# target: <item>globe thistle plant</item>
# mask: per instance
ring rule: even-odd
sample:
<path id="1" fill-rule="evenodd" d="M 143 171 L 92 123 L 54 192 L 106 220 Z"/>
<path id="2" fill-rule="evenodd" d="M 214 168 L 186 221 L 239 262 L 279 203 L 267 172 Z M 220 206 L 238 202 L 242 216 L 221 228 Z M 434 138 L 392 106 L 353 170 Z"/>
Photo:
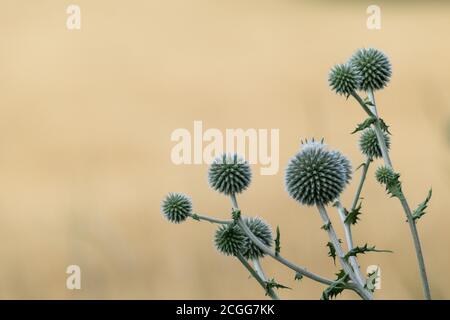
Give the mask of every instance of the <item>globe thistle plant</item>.
<path id="1" fill-rule="evenodd" d="M 390 80 L 392 73 L 391 63 L 386 55 L 379 50 L 372 48 L 364 48 L 356 51 L 350 59 L 349 64 L 353 66 L 358 74 L 360 75 L 361 79 L 359 83 L 359 89 L 364 91 L 373 90 L 379 90 L 384 88 Z"/>
<path id="2" fill-rule="evenodd" d="M 348 96 L 354 91 L 358 89 L 360 84 L 361 78 L 355 68 L 351 64 L 345 63 L 347 64 L 339 64 L 333 67 L 330 72 L 328 80 L 329 84 L 333 91 L 340 95 Z"/>
<path id="3" fill-rule="evenodd" d="M 252 233 L 265 245 L 270 248 L 273 242 L 272 233 L 270 226 L 263 220 L 257 217 L 251 217 L 243 220 Z M 245 245 L 242 253 L 245 258 L 250 259 L 255 259 L 264 257 L 264 253 L 249 237 L 245 237 Z"/>
<path id="4" fill-rule="evenodd" d="M 211 165 L 210 164 L 208 175 L 209 185 L 215 190 L 226 195 L 230 195 L 240 193 L 248 187 L 251 181 L 251 176 L 252 176 L 250 167 L 247 161 L 235 154 L 232 155 L 228 154 L 223 154 L 215 159 Z"/>
<path id="5" fill-rule="evenodd" d="M 236 224 L 220 225 L 215 234 L 214 242 L 216 247 L 218 251 L 225 255 L 237 256 L 240 253 L 242 253 L 247 242 L 245 236 L 240 228 Z"/>
<path id="6" fill-rule="evenodd" d="M 286 188 L 290 196 L 301 203 L 308 206 L 317 205 L 326 205 L 337 199 L 351 179 L 351 168 L 349 160 L 338 151 L 329 151 L 325 144 L 313 141 L 309 142 L 307 141 L 302 148 L 290 161 L 287 167 L 285 175 L 285 182 Z"/>
<path id="7" fill-rule="evenodd" d="M 179 193 L 169 193 L 163 201 L 161 207 L 161 211 L 167 220 L 173 223 L 179 223 L 185 221 L 192 213 L 192 203 L 189 197 L 183 194 Z"/>
<path id="8" fill-rule="evenodd" d="M 303 142 L 298 153 L 289 161 L 285 171 L 285 188 L 290 197 L 304 205 L 317 207 L 322 223 L 321 228 L 327 233 L 329 241 L 326 245 L 329 249 L 328 256 L 332 258 L 334 263 L 339 262 L 341 271 L 337 275 L 337 280 L 324 277 L 292 262 L 282 256 L 281 233 L 277 226 L 275 238 L 270 227 L 262 218 L 244 216 L 238 205 L 237 196 L 249 187 L 252 176 L 249 164 L 241 157 L 236 154 L 224 154 L 216 158 L 208 169 L 208 180 L 211 188 L 229 197 L 231 202 L 230 220 L 224 220 L 192 212 L 192 203 L 188 197 L 179 193 L 170 193 L 162 202 L 161 211 L 170 222 L 179 223 L 189 218 L 198 221 L 207 221 L 219 225 L 214 234 L 214 243 L 217 250 L 222 254 L 236 258 L 272 299 L 278 299 L 275 289 L 288 288 L 266 277 L 260 259 L 268 256 L 296 273 L 293 276 L 296 281 L 305 277 L 327 286 L 322 295 L 322 299 L 332 299 L 345 290 L 351 290 L 367 301 L 373 299 L 378 273 L 363 274 L 357 259 L 360 254 L 383 251 L 367 244 L 358 246 L 354 244 L 351 229 L 359 220 L 362 206 L 361 195 L 370 165 L 375 159 L 382 158 L 384 165 L 378 168 L 375 175 L 377 181 L 385 186 L 387 194 L 399 199 L 405 212 L 415 246 L 425 298 L 431 298 L 421 247 L 416 226 L 417 221 L 424 215 L 432 194 L 430 189 L 428 197 L 415 210 L 411 210 L 402 190 L 400 174 L 395 172 L 389 155 L 390 139 L 387 125 L 379 116 L 375 102 L 374 91 L 382 89 L 387 85 L 391 77 L 391 65 L 387 56 L 377 49 L 370 48 L 357 50 L 347 63 L 334 66 L 329 73 L 328 79 L 330 88 L 339 95 L 351 96 L 358 102 L 369 117 L 359 124 L 353 133 L 360 132 L 359 147 L 365 158 L 353 199 L 347 210 L 340 198 L 340 196 L 352 178 L 352 168 L 349 159 L 339 151 L 331 150 L 321 141 L 312 140 Z M 335 210 L 342 225 L 341 231 L 346 236 L 339 236 L 327 210 Z M 361 98 L 357 92 L 361 90 L 367 94 L 367 98 Z M 333 207 L 325 208 L 333 202 Z"/>
<path id="9" fill-rule="evenodd" d="M 359 142 L 359 146 L 362 153 L 366 156 L 371 159 L 376 159 L 382 157 L 382 151 L 379 145 L 376 133 L 373 128 L 369 128 L 364 130 L 360 136 Z M 390 148 L 390 139 L 389 135 L 383 132 L 384 141 L 386 146 L 389 151 Z"/>

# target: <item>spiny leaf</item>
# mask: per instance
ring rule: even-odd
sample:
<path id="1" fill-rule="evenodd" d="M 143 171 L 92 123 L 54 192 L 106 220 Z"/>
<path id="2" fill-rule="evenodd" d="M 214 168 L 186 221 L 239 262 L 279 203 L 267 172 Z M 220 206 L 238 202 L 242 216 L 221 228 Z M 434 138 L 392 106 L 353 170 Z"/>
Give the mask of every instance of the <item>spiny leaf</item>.
<path id="1" fill-rule="evenodd" d="M 393 177 L 386 183 L 386 190 L 388 194 L 392 197 L 396 197 L 400 200 L 404 198 L 404 196 L 402 190 L 402 185 L 400 179 L 399 181 L 400 175 L 399 173 L 394 173 Z"/>
<path id="2" fill-rule="evenodd" d="M 377 269 L 372 272 L 368 274 L 368 279 L 367 277 L 366 283 L 364 287 L 369 290 L 369 291 L 374 292 L 376 287 L 375 286 L 377 281 L 378 275 L 378 269 Z"/>
<path id="3" fill-rule="evenodd" d="M 276 233 L 276 239 L 274 240 L 275 244 L 275 255 L 278 256 L 280 252 L 281 248 L 280 237 L 280 233 L 279 226 L 277 226 Z"/>
<path id="4" fill-rule="evenodd" d="M 198 215 L 194 213 L 194 214 L 191 215 L 191 218 L 197 221 L 200 221 L 200 219 Z"/>
<path id="5" fill-rule="evenodd" d="M 235 221 L 233 222 L 237 222 L 240 219 L 241 215 L 241 211 L 239 210 L 233 210 L 232 213 L 232 219 Z"/>
<path id="6" fill-rule="evenodd" d="M 426 213 L 425 210 L 426 210 L 428 206 L 428 202 L 429 202 L 432 196 L 432 189 L 430 189 L 426 198 L 424 202 L 420 203 L 417 209 L 415 209 L 412 215 L 413 216 L 413 220 L 415 221 L 419 219 Z"/>
<path id="7" fill-rule="evenodd" d="M 353 132 L 350 133 L 353 134 L 354 134 L 358 132 L 368 128 L 377 121 L 377 118 L 373 117 L 369 117 L 363 122 L 357 125 L 357 126 Z"/>
<path id="8" fill-rule="evenodd" d="M 327 231 L 329 230 L 331 226 L 331 222 L 329 222 L 325 224 L 320 228 L 322 229 L 326 231 Z"/>
<path id="9" fill-rule="evenodd" d="M 389 130 L 389 126 L 385 123 L 383 119 L 379 118 L 378 120 L 381 128 L 383 131 L 390 135 L 392 135 Z"/>
<path id="10" fill-rule="evenodd" d="M 322 295 L 321 300 L 329 300 L 334 298 L 338 295 L 341 294 L 344 289 L 346 289 L 346 285 L 348 281 L 348 276 L 343 270 L 339 270 L 341 271 L 335 275 L 337 275 L 337 279 L 328 287 L 323 291 Z"/>
<path id="11" fill-rule="evenodd" d="M 349 251 L 348 252 L 344 257 L 345 260 L 347 260 L 352 256 L 357 256 L 357 254 L 364 254 L 367 252 L 391 252 L 389 253 L 393 252 L 389 250 L 379 250 L 374 247 L 376 246 L 371 246 L 369 247 L 366 243 L 364 246 L 360 247 L 358 246 Z"/>
<path id="12" fill-rule="evenodd" d="M 344 222 L 344 223 L 353 225 L 357 223 L 358 219 L 359 221 L 360 219 L 358 216 L 362 213 L 361 210 L 362 206 L 362 202 L 360 202 L 358 206 L 347 214 L 345 219 Z"/>
<path id="13" fill-rule="evenodd" d="M 333 242 L 329 242 L 325 245 L 329 248 L 328 256 L 332 258 L 334 262 L 335 265 L 336 263 L 336 250 L 333 244 L 331 243 Z M 339 242 L 341 243 L 341 241 L 339 238 Z"/>
<path id="14" fill-rule="evenodd" d="M 276 282 L 274 278 L 271 279 L 265 282 L 266 288 L 266 296 L 269 295 L 269 291 L 272 289 L 290 289 L 292 288 L 283 285 Z"/>
<path id="15" fill-rule="evenodd" d="M 294 279 L 300 281 L 302 280 L 304 276 L 302 274 L 298 273 L 296 273 Z"/>

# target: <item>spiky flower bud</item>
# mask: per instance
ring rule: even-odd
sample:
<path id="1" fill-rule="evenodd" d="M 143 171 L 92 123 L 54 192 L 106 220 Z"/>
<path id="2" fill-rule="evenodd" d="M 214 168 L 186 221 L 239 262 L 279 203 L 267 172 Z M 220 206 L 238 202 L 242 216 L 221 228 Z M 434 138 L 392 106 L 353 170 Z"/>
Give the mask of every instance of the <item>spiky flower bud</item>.
<path id="1" fill-rule="evenodd" d="M 186 195 L 179 193 L 169 193 L 163 201 L 161 207 L 161 211 L 163 215 L 167 218 L 167 220 L 173 223 L 178 223 L 182 222 L 187 219 L 188 216 L 192 214 L 192 203 L 190 199 Z"/>
<path id="2" fill-rule="evenodd" d="M 231 155 L 227 154 L 223 154 L 215 159 L 209 168 L 208 177 L 210 186 L 215 190 L 226 195 L 229 195 L 242 192 L 249 186 L 251 179 L 251 170 L 248 163 L 236 154 Z"/>
<path id="3" fill-rule="evenodd" d="M 372 127 L 368 129 L 364 130 L 360 137 L 359 144 L 361 152 L 369 158 L 373 159 L 382 157 L 382 152 L 378 142 L 376 132 Z M 390 149 L 390 139 L 389 134 L 383 133 L 384 140 L 387 148 Z"/>
<path id="4" fill-rule="evenodd" d="M 384 166 L 382 166 L 377 169 L 375 174 L 376 178 L 377 181 L 381 184 L 386 185 L 390 182 L 394 180 L 396 178 L 396 174 L 390 167 Z"/>
<path id="5" fill-rule="evenodd" d="M 260 218 L 256 217 L 250 217 L 244 219 L 244 221 L 248 227 L 257 238 L 268 247 L 271 247 L 273 241 L 271 228 L 265 221 Z M 248 259 L 260 258 L 264 256 L 264 252 L 256 245 L 253 242 L 249 237 L 245 237 L 245 245 L 242 252 L 243 256 Z"/>
<path id="6" fill-rule="evenodd" d="M 313 140 L 303 144 L 301 150 L 290 160 L 285 173 L 285 183 L 287 191 L 292 198 L 305 205 L 326 205 L 338 198 L 349 182 L 351 178 L 351 166 L 349 160 L 338 151 L 330 151 L 323 142 L 316 142 Z"/>
<path id="7" fill-rule="evenodd" d="M 348 96 L 354 91 L 358 89 L 360 81 L 360 77 L 357 71 L 352 65 L 348 64 L 338 64 L 331 69 L 328 80 L 331 88 L 334 91 L 338 94 Z"/>
<path id="8" fill-rule="evenodd" d="M 356 51 L 350 59 L 349 63 L 354 67 L 361 77 L 359 89 L 366 91 L 370 89 L 375 90 L 383 89 L 389 83 L 392 73 L 391 64 L 388 57 L 382 52 L 373 48 L 363 48 Z"/>
<path id="9" fill-rule="evenodd" d="M 223 254 L 228 255 L 236 256 L 238 253 L 242 252 L 244 247 L 246 243 L 246 237 L 238 226 L 234 224 L 230 224 L 228 225 L 221 225 L 216 231 L 214 241 L 217 250 Z"/>

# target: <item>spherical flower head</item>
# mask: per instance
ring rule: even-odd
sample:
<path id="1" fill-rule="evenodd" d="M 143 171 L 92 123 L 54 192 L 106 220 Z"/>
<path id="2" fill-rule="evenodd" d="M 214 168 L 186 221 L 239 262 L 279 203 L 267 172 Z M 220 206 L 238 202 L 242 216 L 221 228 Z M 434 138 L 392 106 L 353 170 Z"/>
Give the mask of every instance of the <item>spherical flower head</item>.
<path id="1" fill-rule="evenodd" d="M 248 187 L 251 181 L 251 170 L 249 164 L 242 158 L 235 154 L 231 155 L 227 154 L 223 154 L 215 159 L 210 166 L 208 174 L 209 185 L 215 190 L 226 195 L 240 193 Z"/>
<path id="2" fill-rule="evenodd" d="M 242 252 L 244 247 L 246 243 L 246 237 L 238 226 L 234 224 L 230 224 L 226 225 L 221 225 L 216 231 L 214 241 L 216 247 L 219 252 L 225 255 L 232 256 L 236 256 L 237 254 Z"/>
<path id="3" fill-rule="evenodd" d="M 271 228 L 265 221 L 260 218 L 256 217 L 250 217 L 243 219 L 245 223 L 255 236 L 263 243 L 268 247 L 271 247 L 273 241 Z M 253 259 L 260 258 L 264 257 L 264 252 L 256 245 L 253 242 L 250 238 L 246 237 L 245 241 L 245 245 L 242 252 L 243 256 L 247 259 Z"/>
<path id="4" fill-rule="evenodd" d="M 349 63 L 353 66 L 360 75 L 361 79 L 359 86 L 359 89 L 364 91 L 373 90 L 379 90 L 384 88 L 390 80 L 392 73 L 391 64 L 388 57 L 382 52 L 373 48 L 363 48 L 356 51 L 350 59 Z"/>
<path id="5" fill-rule="evenodd" d="M 183 194 L 179 193 L 169 193 L 163 201 L 161 207 L 161 213 L 165 216 L 167 220 L 173 223 L 178 223 L 182 222 L 188 218 L 192 213 L 192 203 L 189 197 Z"/>
<path id="6" fill-rule="evenodd" d="M 397 176 L 395 172 L 389 167 L 385 166 L 382 166 L 377 169 L 375 174 L 376 178 L 376 180 L 381 184 L 386 185 L 390 182 L 395 180 Z"/>
<path id="7" fill-rule="evenodd" d="M 349 182 L 351 178 L 351 165 L 348 159 L 338 151 L 329 151 L 325 144 L 312 141 L 311 143 L 307 141 L 302 147 L 300 151 L 290 160 L 285 173 L 285 181 L 286 189 L 290 196 L 302 204 L 310 206 L 315 205 L 326 205 L 338 198 Z"/>
<path id="8" fill-rule="evenodd" d="M 378 142 L 377 136 L 375 131 L 372 127 L 368 129 L 364 130 L 360 137 L 359 142 L 360 149 L 362 153 L 366 156 L 371 159 L 382 158 L 382 152 Z M 390 149 L 390 139 L 389 134 L 383 133 L 384 140 L 387 148 Z"/>
<path id="9" fill-rule="evenodd" d="M 329 85 L 333 91 L 334 91 L 338 94 L 343 95 L 348 97 L 351 93 L 358 89 L 361 80 L 359 75 L 355 68 L 350 64 L 338 64 L 331 69 L 328 79 Z"/>

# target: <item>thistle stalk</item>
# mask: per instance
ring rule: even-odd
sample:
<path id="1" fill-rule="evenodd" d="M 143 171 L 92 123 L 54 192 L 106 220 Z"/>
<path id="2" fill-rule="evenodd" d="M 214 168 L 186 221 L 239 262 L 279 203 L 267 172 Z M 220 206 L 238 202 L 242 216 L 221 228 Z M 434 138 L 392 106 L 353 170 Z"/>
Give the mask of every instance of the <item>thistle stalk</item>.
<path id="1" fill-rule="evenodd" d="M 427 300 L 431 300 L 431 294 L 427 276 L 426 269 L 417 228 L 413 218 L 411 210 L 406 198 L 402 191 L 402 195 L 399 199 L 407 219 L 414 245 L 417 259 L 419 267 L 419 271 L 422 283 L 423 291 L 424 295 Z M 366 112 L 371 116 L 376 118 L 376 121 L 373 125 L 382 154 L 383 160 L 385 165 L 392 170 L 394 170 L 386 144 L 384 139 L 376 106 L 374 94 L 372 88 L 367 91 L 369 99 L 372 105 L 368 107 L 366 104 L 357 93 L 353 91 L 352 95 Z"/>
<path id="2" fill-rule="evenodd" d="M 372 300 L 373 298 L 371 293 L 365 289 L 358 279 L 354 271 L 348 262 L 345 258 L 345 255 L 335 231 L 332 225 L 325 207 L 320 204 L 316 204 L 321 217 L 324 224 L 328 226 L 326 230 L 332 244 L 335 249 L 341 265 L 345 272 L 355 284 L 357 284 L 358 289 L 363 298 L 367 300 Z"/>
<path id="3" fill-rule="evenodd" d="M 267 286 L 267 281 L 264 276 L 261 276 L 261 275 L 257 270 L 255 265 L 255 269 L 253 269 L 246 259 L 240 253 L 236 255 L 237 258 L 241 263 L 250 273 L 257 281 L 266 292 L 267 295 L 271 297 L 271 299 L 275 300 L 279 300 L 278 296 L 273 289 L 273 288 Z"/>
<path id="4" fill-rule="evenodd" d="M 336 202 L 339 215 L 344 228 L 345 235 L 347 244 L 347 250 L 350 251 L 354 248 L 353 242 L 352 233 L 350 224 L 347 222 L 345 222 L 346 218 L 346 215 L 344 209 L 338 199 L 338 201 Z M 350 264 L 354 271 L 358 282 L 361 286 L 365 286 L 365 281 L 362 276 L 361 274 L 360 267 L 357 260 L 355 256 L 350 256 L 349 259 Z"/>

